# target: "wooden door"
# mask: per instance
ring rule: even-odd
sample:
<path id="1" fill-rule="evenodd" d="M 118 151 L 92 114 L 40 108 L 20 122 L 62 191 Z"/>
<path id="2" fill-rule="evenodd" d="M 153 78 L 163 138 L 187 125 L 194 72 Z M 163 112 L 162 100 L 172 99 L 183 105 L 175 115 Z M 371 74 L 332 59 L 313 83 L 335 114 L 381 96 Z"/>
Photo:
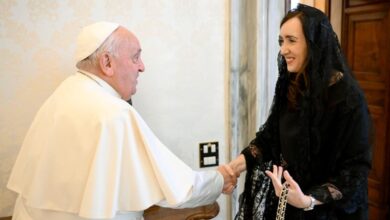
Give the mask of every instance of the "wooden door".
<path id="1" fill-rule="evenodd" d="M 390 0 L 344 0 L 343 5 L 342 46 L 347 58 L 349 64 L 365 94 L 368 102 L 370 111 L 374 121 L 375 129 L 375 142 L 373 150 L 373 164 L 369 179 L 369 202 L 370 220 L 381 220 L 390 219 L 389 212 L 390 170 L 390 115 L 389 111 L 390 103 L 390 33 Z"/>

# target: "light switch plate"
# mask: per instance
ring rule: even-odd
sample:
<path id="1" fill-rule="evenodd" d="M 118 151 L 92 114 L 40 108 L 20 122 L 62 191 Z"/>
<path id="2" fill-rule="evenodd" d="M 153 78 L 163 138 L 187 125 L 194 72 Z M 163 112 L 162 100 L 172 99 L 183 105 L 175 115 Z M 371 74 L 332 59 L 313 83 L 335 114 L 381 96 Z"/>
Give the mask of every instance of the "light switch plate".
<path id="1" fill-rule="evenodd" d="M 218 166 L 219 162 L 219 149 L 218 142 L 205 142 L 199 144 L 199 151 L 200 167 L 207 167 Z"/>

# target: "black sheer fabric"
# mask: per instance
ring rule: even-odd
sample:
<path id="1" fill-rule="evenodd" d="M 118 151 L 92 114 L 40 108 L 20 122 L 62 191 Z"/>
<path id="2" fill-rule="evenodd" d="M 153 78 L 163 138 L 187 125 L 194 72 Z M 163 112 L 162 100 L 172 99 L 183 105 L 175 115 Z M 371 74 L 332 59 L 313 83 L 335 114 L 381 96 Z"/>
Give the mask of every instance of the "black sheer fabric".
<path id="1" fill-rule="evenodd" d="M 303 12 L 303 28 L 308 47 L 308 62 L 305 70 L 309 77 L 309 85 L 299 99 L 298 106 L 295 110 L 288 109 L 287 102 L 287 92 L 289 84 L 289 74 L 284 56 L 278 55 L 279 76 L 277 81 L 273 103 L 268 119 L 257 133 L 255 138 L 243 152 L 247 162 L 247 172 L 245 188 L 240 200 L 240 209 L 235 219 L 275 219 L 276 211 L 269 211 L 266 217 L 259 218 L 255 215 L 258 204 L 253 199 L 258 192 L 253 192 L 254 188 L 262 188 L 253 185 L 261 165 L 270 162 L 274 164 L 283 165 L 297 182 L 306 195 L 310 195 L 325 204 L 316 206 L 314 210 L 306 212 L 291 206 L 287 207 L 285 219 L 301 220 L 306 219 L 368 219 L 367 177 L 371 166 L 371 121 L 364 95 L 353 77 L 340 48 L 339 42 L 326 15 L 314 8 L 300 4 L 294 11 Z M 277 201 L 277 197 L 268 195 L 265 209 L 274 210 L 274 205 Z M 256 182 L 260 185 L 265 183 Z"/>

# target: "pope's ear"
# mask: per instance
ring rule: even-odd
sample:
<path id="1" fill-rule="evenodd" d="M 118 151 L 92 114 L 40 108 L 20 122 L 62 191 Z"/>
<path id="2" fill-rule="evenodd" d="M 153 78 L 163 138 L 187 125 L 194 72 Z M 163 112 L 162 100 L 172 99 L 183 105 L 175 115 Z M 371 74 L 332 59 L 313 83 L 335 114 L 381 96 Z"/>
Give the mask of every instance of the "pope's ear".
<path id="1" fill-rule="evenodd" d="M 111 54 L 107 52 L 103 52 L 99 58 L 99 64 L 100 68 L 104 74 L 104 75 L 108 76 L 112 76 L 114 74 L 113 67 L 113 58 Z"/>

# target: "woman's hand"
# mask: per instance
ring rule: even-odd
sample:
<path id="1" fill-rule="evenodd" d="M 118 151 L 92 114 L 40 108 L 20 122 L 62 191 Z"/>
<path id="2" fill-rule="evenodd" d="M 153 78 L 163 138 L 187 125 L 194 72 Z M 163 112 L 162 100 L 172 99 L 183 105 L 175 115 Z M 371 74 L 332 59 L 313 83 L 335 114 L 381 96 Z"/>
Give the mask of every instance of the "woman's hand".
<path id="1" fill-rule="evenodd" d="M 282 180 L 282 173 L 285 180 L 286 180 L 284 184 L 287 184 L 288 189 L 289 189 L 287 197 L 287 202 L 291 205 L 297 208 L 305 208 L 310 206 L 311 202 L 311 201 L 310 197 L 305 195 L 301 190 L 299 186 L 290 175 L 287 170 L 283 172 L 283 168 L 279 166 L 279 167 L 275 165 L 273 167 L 273 172 L 269 171 L 265 171 L 267 175 L 271 178 L 275 191 L 276 196 L 280 196 L 283 187 Z"/>
<path id="2" fill-rule="evenodd" d="M 240 173 L 246 170 L 246 162 L 245 158 L 243 154 L 240 154 L 237 158 L 233 160 L 228 164 L 234 172 L 238 178 L 240 175 Z"/>

